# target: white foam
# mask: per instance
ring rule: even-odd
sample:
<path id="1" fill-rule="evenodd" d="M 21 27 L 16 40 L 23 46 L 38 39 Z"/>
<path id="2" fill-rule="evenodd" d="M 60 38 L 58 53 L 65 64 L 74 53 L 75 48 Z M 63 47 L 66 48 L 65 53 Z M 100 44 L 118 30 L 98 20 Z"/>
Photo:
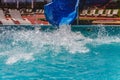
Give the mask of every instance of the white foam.
<path id="1" fill-rule="evenodd" d="M 79 32 L 72 32 L 70 28 L 70 26 L 61 26 L 60 29 L 50 32 L 49 31 L 47 32 L 40 31 L 37 29 L 30 31 L 21 31 L 5 32 L 2 34 L 0 34 L 1 41 L 3 41 L 10 38 L 13 39 L 12 43 L 10 44 L 4 44 L 0 45 L 0 49 L 3 49 L 3 47 L 8 50 L 4 51 L 4 50 L 0 52 L 0 55 L 3 56 L 7 56 L 6 64 L 13 64 L 19 61 L 30 61 L 34 60 L 34 55 L 37 54 L 45 54 L 48 50 L 52 51 L 52 54 L 56 55 L 60 53 L 62 50 L 63 49 L 67 51 L 72 54 L 79 53 L 87 53 L 91 50 L 85 45 L 89 43 L 92 44 L 98 45 L 105 44 L 109 44 L 115 42 L 120 42 L 120 38 L 116 36 L 111 36 L 113 37 L 108 36 L 106 31 L 105 28 L 101 28 L 98 33 L 98 37 L 94 39 L 89 38 L 85 37 Z M 26 48 L 27 49 L 31 50 L 28 52 L 26 52 Z M 24 46 L 23 46 L 26 41 L 28 43 Z"/>
<path id="2" fill-rule="evenodd" d="M 31 53 L 26 53 L 23 51 L 22 51 L 21 47 L 20 49 L 16 48 L 12 49 L 14 50 L 5 51 L 0 53 L 0 56 L 6 56 L 6 58 L 7 58 L 5 63 L 11 65 L 19 61 L 33 61 L 34 59 L 33 55 L 35 54 Z"/>
<path id="3" fill-rule="evenodd" d="M 24 53 L 21 53 L 17 54 L 9 56 L 9 57 L 6 62 L 6 64 L 13 64 L 19 61 L 25 61 L 34 60 L 33 55 L 34 54 L 29 53 L 31 54 L 24 54 L 26 53 L 22 54 Z"/>
<path id="4" fill-rule="evenodd" d="M 120 43 L 120 37 L 117 35 L 113 36 L 109 36 L 109 34 L 103 26 L 102 25 L 99 29 L 97 38 L 93 39 L 92 40 L 91 44 L 92 43 L 96 45 L 109 44 L 116 43 Z"/>
<path id="5" fill-rule="evenodd" d="M 14 34 L 14 38 L 15 42 L 21 41 L 25 41 L 30 42 L 32 43 L 32 47 L 35 47 L 41 49 L 46 45 L 52 46 L 51 45 L 53 46 L 51 47 L 63 47 L 67 50 L 69 50 L 69 52 L 74 53 L 78 52 L 80 53 L 84 53 L 89 51 L 90 50 L 86 47 L 85 46 L 87 42 L 84 41 L 88 41 L 87 38 L 86 38 L 80 33 L 75 33 L 71 31 L 70 26 L 61 26 L 60 29 L 57 30 L 52 32 L 44 32 L 36 30 L 34 31 L 21 31 Z M 59 48 L 55 48 L 53 49 L 57 49 Z M 53 50 L 56 51 L 58 50 Z"/>

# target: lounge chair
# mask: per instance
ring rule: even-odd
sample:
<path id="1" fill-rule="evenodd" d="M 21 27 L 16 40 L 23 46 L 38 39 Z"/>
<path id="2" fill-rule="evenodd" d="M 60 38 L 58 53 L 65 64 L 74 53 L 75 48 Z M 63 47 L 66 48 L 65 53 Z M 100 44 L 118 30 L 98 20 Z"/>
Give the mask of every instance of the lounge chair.
<path id="1" fill-rule="evenodd" d="M 29 13 L 29 9 L 26 9 L 26 12 Z"/>
<path id="2" fill-rule="evenodd" d="M 93 16 L 95 14 L 96 10 L 97 9 L 94 9 L 90 10 L 90 13 L 86 15 L 89 16 Z"/>
<path id="3" fill-rule="evenodd" d="M 14 25 L 14 23 L 9 17 L 7 20 L 2 9 L 0 11 L 0 20 L 3 25 Z"/>
<path id="4" fill-rule="evenodd" d="M 44 14 L 44 10 L 42 10 L 42 14 Z"/>
<path id="5" fill-rule="evenodd" d="M 29 13 L 32 13 L 32 9 L 29 9 Z"/>
<path id="6" fill-rule="evenodd" d="M 118 17 L 118 15 L 119 9 L 114 9 L 111 14 L 108 14 L 108 17 Z"/>
<path id="7" fill-rule="evenodd" d="M 41 14 L 42 13 L 42 9 L 40 9 L 38 13 Z"/>
<path id="8" fill-rule="evenodd" d="M 38 8 L 35 13 L 39 13 L 40 10 Z"/>
<path id="9" fill-rule="evenodd" d="M 80 16 L 86 16 L 88 14 L 88 10 L 83 10 L 81 14 L 80 12 Z"/>
<path id="10" fill-rule="evenodd" d="M 106 9 L 104 14 L 101 14 L 101 16 L 106 17 L 110 14 L 111 14 L 112 9 L 111 11 L 111 9 Z"/>
<path id="11" fill-rule="evenodd" d="M 27 15 L 31 15 L 35 13 L 32 12 L 32 9 L 26 9 L 26 13 Z"/>
<path id="12" fill-rule="evenodd" d="M 31 13 L 32 11 L 32 9 L 26 9 L 27 14 L 28 13 Z"/>
<path id="13" fill-rule="evenodd" d="M 11 16 L 14 21 L 18 21 L 21 25 L 31 25 L 31 22 L 27 19 L 25 19 L 27 18 L 23 19 L 19 11 L 15 9 L 16 10 L 12 10 L 10 9 L 9 11 Z"/>
<path id="14" fill-rule="evenodd" d="M 40 14 L 44 14 L 44 10 L 42 9 L 41 9 L 37 12 Z"/>
<path id="15" fill-rule="evenodd" d="M 92 15 L 94 16 L 99 16 L 103 14 L 104 10 L 105 9 L 99 9 L 97 13 L 95 14 Z"/>

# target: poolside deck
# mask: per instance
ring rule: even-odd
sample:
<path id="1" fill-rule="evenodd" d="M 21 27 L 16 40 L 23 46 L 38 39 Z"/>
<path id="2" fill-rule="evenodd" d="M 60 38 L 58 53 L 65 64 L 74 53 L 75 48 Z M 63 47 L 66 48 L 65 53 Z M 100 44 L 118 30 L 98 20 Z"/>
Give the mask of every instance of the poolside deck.
<path id="1" fill-rule="evenodd" d="M 86 20 L 91 21 L 93 22 L 90 24 L 98 24 L 111 25 L 120 25 L 120 18 L 116 17 L 117 18 L 107 17 L 96 17 L 92 16 L 94 17 L 84 16 L 85 17 L 81 16 L 79 18 L 80 20 L 84 20 L 88 21 Z M 49 25 L 49 22 L 45 20 L 45 18 L 44 14 L 37 14 L 35 15 L 25 15 L 21 16 L 24 18 L 22 19 L 26 18 L 33 24 L 47 25 Z M 21 24 L 19 22 L 15 21 L 13 22 L 16 24 Z M 10 18 L 12 17 L 8 17 L 6 18 Z M 1 23 L 0 22 L 0 24 L 1 24 Z"/>
<path id="2" fill-rule="evenodd" d="M 26 18 L 33 24 L 38 24 L 45 25 L 49 25 L 49 22 L 48 22 L 44 20 L 41 19 L 45 19 L 45 18 L 44 14 L 37 14 L 35 15 L 24 15 L 21 17 Z"/>
<path id="3" fill-rule="evenodd" d="M 120 18 L 116 17 L 117 18 L 107 17 L 90 17 L 86 16 L 84 17 L 79 17 L 81 21 L 82 20 L 91 20 L 92 22 L 92 24 L 98 24 L 111 25 L 120 25 Z"/>
<path id="4" fill-rule="evenodd" d="M 86 16 L 88 17 L 79 17 L 81 21 L 82 20 L 92 20 L 92 24 L 99 24 L 112 25 L 120 25 L 120 18 L 116 18 L 106 17 L 90 17 Z M 49 25 L 49 22 L 41 20 L 39 19 L 45 19 L 45 18 L 44 14 L 37 14 L 35 15 L 31 15 L 23 16 L 23 18 L 27 18 L 30 22 L 31 21 L 32 24 L 37 24 L 35 23 L 45 25 Z"/>
<path id="5" fill-rule="evenodd" d="M 45 18 L 44 14 L 39 14 L 33 15 L 34 14 L 30 15 L 24 15 L 20 16 L 24 19 L 22 20 L 27 19 L 31 22 L 32 26 L 34 24 L 46 25 L 49 25 L 49 22 L 45 20 Z M 13 24 L 19 25 L 21 23 L 19 21 L 11 19 L 13 18 L 9 16 L 6 16 L 6 20 L 9 19 L 10 19 L 15 23 Z M 3 25 L 5 24 L 3 24 L 0 20 L 0 24 Z"/>
<path id="6" fill-rule="evenodd" d="M 90 17 L 86 16 L 88 17 L 79 17 L 81 21 L 82 20 L 92 20 L 92 24 L 98 24 L 111 25 L 120 25 L 120 18 L 116 17 L 117 18 L 107 17 Z M 35 14 L 37 15 L 33 15 L 23 16 L 23 18 L 27 18 L 30 22 L 31 21 L 32 24 L 37 24 L 35 23 L 45 25 L 49 25 L 49 22 L 41 20 L 39 19 L 45 19 L 45 18 L 44 14 Z"/>

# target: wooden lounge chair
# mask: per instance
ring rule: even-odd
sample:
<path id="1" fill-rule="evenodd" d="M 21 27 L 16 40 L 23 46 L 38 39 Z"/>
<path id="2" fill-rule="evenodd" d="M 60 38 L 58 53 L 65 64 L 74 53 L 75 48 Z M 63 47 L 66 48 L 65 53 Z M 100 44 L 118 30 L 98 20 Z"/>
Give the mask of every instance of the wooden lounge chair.
<path id="1" fill-rule="evenodd" d="M 42 9 L 40 9 L 39 12 L 39 14 L 44 14 L 44 10 Z"/>
<path id="2" fill-rule="evenodd" d="M 42 14 L 44 14 L 44 10 L 42 10 Z"/>
<path id="3" fill-rule="evenodd" d="M 90 10 L 90 13 L 86 15 L 89 16 L 93 16 L 95 14 L 96 10 L 97 9 L 94 9 Z"/>
<path id="4" fill-rule="evenodd" d="M 32 9 L 26 9 L 26 14 L 28 15 L 32 15 L 33 14 Z"/>
<path id="5" fill-rule="evenodd" d="M 103 14 L 104 10 L 105 9 L 99 9 L 97 13 L 98 14 L 93 14 L 93 16 L 99 16 Z"/>
<path id="6" fill-rule="evenodd" d="M 81 14 L 80 12 L 80 16 L 86 16 L 88 14 L 88 10 L 83 10 Z"/>
<path id="7" fill-rule="evenodd" d="M 38 14 L 40 11 L 38 8 L 35 13 Z"/>
<path id="8" fill-rule="evenodd" d="M 106 9 L 104 14 L 101 14 L 101 16 L 106 17 L 110 14 L 111 14 L 112 9 L 111 11 L 111 9 Z"/>
<path id="9" fill-rule="evenodd" d="M 111 14 L 108 14 L 108 17 L 118 17 L 118 15 L 119 9 L 114 9 Z"/>

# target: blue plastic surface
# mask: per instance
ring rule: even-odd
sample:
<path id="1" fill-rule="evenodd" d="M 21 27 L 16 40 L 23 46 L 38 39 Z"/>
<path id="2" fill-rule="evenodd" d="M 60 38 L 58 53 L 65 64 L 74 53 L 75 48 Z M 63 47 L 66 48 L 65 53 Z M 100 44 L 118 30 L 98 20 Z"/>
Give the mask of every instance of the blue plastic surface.
<path id="1" fill-rule="evenodd" d="M 77 16 L 77 12 L 79 4 L 81 5 L 79 6 L 83 5 L 84 2 L 82 1 L 85 1 L 85 4 L 84 5 L 88 6 L 95 5 L 99 5 L 103 4 L 102 5 L 107 3 L 111 0 L 85 0 L 87 1 L 83 0 L 52 0 L 52 2 L 46 5 L 45 4 L 44 11 L 45 9 L 45 14 L 46 18 L 49 22 L 50 23 L 54 26 L 68 25 L 72 23 L 76 18 Z"/>
<path id="2" fill-rule="evenodd" d="M 70 1 L 66 0 L 53 0 L 52 2 L 46 5 L 45 6 L 44 11 L 45 9 L 45 14 L 47 19 L 52 25 L 57 26 L 63 25 L 66 24 L 67 25 L 72 23 L 75 19 L 77 15 L 77 11 L 79 0 L 68 0 Z"/>

